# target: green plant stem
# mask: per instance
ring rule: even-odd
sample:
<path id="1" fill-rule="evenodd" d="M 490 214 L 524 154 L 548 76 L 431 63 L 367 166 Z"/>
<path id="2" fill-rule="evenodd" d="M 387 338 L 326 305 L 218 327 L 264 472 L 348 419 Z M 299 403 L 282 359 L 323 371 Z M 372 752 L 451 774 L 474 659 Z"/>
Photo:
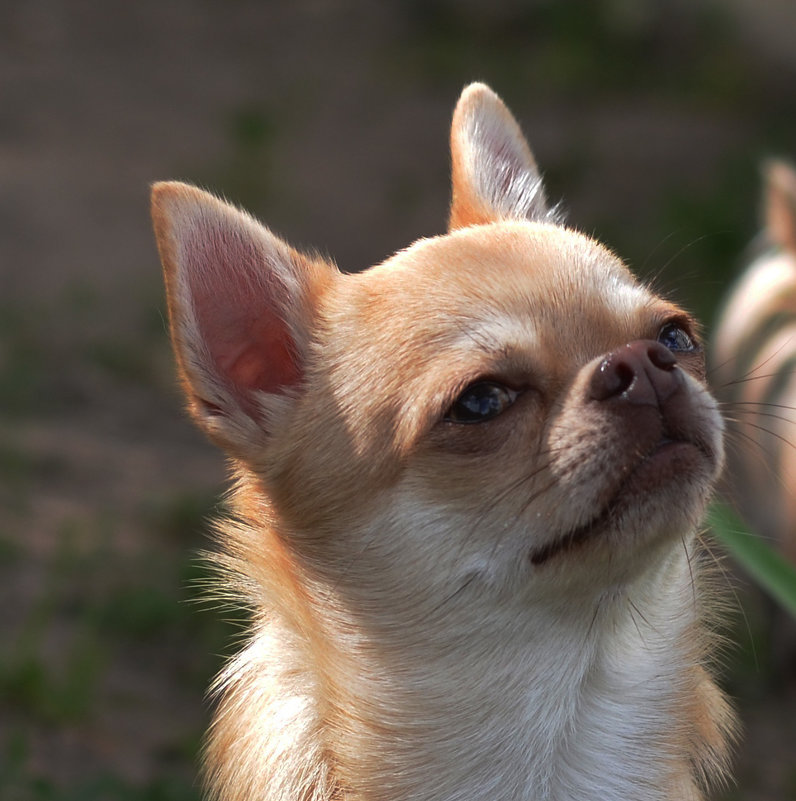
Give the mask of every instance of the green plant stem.
<path id="1" fill-rule="evenodd" d="M 711 508 L 708 517 L 708 523 L 718 539 L 759 584 L 760 586 L 796 618 L 796 568 L 758 536 L 752 533 L 727 504 L 715 503 Z"/>

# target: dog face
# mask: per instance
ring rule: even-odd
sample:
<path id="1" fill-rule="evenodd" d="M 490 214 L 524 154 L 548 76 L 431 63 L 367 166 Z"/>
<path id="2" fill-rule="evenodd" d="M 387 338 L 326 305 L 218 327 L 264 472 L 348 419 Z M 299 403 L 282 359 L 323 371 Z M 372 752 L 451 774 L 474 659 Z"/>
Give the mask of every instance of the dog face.
<path id="1" fill-rule="evenodd" d="M 346 275 L 297 253 L 245 215 L 194 189 L 166 184 L 156 190 L 155 219 L 169 287 L 171 317 L 178 357 L 195 416 L 208 433 L 258 476 L 291 549 L 326 582 L 366 587 L 371 576 L 403 581 L 409 596 L 434 602 L 465 582 L 505 587 L 521 581 L 543 587 L 567 579 L 596 585 L 634 575 L 647 559 L 695 527 L 722 462 L 721 419 L 703 383 L 705 366 L 692 319 L 639 284 L 615 256 L 591 239 L 559 225 L 544 200 L 535 164 L 512 118 L 490 90 L 477 86 L 462 97 L 453 126 L 454 199 L 449 234 L 420 242 L 364 274 Z"/>
<path id="2" fill-rule="evenodd" d="M 560 588 L 561 574 L 594 587 L 631 576 L 696 524 L 722 461 L 721 424 L 714 402 L 703 386 L 704 363 L 691 318 L 639 285 L 616 257 L 587 238 L 548 223 L 508 222 L 466 229 L 416 245 L 369 273 L 345 278 L 328 297 L 309 388 L 295 409 L 305 447 L 285 448 L 283 465 L 273 480 L 286 488 L 279 507 L 290 510 L 291 527 L 316 540 L 315 564 L 345 566 L 330 579 L 363 587 L 371 576 L 405 586 L 413 603 L 426 595 L 430 604 L 470 582 L 495 586 L 534 584 Z M 424 586 L 413 586 L 407 575 L 418 578 L 428 568 Z M 328 529 L 317 546 L 318 530 Z"/>

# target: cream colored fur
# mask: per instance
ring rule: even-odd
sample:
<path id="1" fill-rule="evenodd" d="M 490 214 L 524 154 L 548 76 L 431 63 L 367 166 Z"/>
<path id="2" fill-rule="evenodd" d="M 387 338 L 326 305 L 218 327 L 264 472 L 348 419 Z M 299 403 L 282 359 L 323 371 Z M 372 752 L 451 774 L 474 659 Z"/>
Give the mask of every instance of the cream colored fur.
<path id="1" fill-rule="evenodd" d="M 730 495 L 754 530 L 774 544 L 796 563 L 796 449 L 792 446 L 796 438 L 796 378 L 793 371 L 796 358 L 796 169 L 785 162 L 773 161 L 765 167 L 763 247 L 729 292 L 718 319 L 713 358 L 716 383 L 727 406 L 734 448 L 730 452 L 728 480 L 732 482 Z"/>
<path id="2" fill-rule="evenodd" d="M 362 274 L 348 275 L 290 249 L 250 217 L 191 187 L 170 182 L 154 188 L 153 214 L 167 281 L 174 346 L 192 412 L 200 426 L 234 458 L 236 478 L 229 520 L 220 524 L 221 594 L 251 610 L 250 640 L 217 680 L 218 707 L 208 741 L 206 774 L 210 798 L 236 801 L 695 801 L 724 768 L 731 715 L 703 666 L 709 653 L 700 549 L 695 533 L 722 462 L 722 422 L 704 385 L 701 352 L 690 348 L 663 370 L 653 395 L 611 388 L 625 373 L 625 353 L 668 354 L 657 341 L 668 324 L 696 335 L 686 313 L 639 285 L 619 259 L 593 240 L 562 226 L 546 203 L 536 165 L 516 122 L 489 88 L 475 83 L 461 96 L 452 127 L 453 197 L 449 234 L 420 242 Z M 476 423 L 459 422 L 457 399 L 484 380 L 505 388 L 500 413 Z"/>

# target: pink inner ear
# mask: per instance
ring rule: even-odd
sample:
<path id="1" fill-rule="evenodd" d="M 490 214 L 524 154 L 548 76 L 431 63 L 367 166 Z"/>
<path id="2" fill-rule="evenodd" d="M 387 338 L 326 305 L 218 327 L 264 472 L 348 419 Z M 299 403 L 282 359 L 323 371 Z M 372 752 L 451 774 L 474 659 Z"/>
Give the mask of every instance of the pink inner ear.
<path id="1" fill-rule="evenodd" d="M 250 414 L 254 409 L 250 395 L 253 390 L 275 392 L 295 386 L 302 376 L 298 353 L 287 322 L 283 318 L 284 310 L 290 307 L 288 291 L 276 273 L 277 269 L 255 244 L 239 236 L 222 234 L 209 238 L 207 249 L 197 248 L 201 269 L 188 272 L 194 311 L 201 338 L 210 358 L 210 367 L 234 393 Z"/>
<path id="2" fill-rule="evenodd" d="M 297 384 L 301 376 L 296 360 L 294 345 L 282 323 L 266 317 L 253 323 L 244 340 L 237 343 L 230 342 L 227 346 L 220 346 L 218 342 L 213 356 L 222 371 L 237 387 L 248 390 L 261 390 L 267 392 L 277 392 L 281 389 Z"/>

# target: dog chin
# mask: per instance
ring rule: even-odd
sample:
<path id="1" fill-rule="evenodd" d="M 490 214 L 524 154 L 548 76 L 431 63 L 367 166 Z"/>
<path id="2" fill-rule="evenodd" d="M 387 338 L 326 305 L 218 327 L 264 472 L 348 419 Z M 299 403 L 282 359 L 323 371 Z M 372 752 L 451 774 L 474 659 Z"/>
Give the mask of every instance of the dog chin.
<path id="1" fill-rule="evenodd" d="M 531 564 L 538 568 L 550 564 L 581 559 L 586 551 L 603 551 L 611 558 L 617 557 L 617 551 L 653 543 L 663 538 L 682 537 L 704 511 L 705 500 L 718 470 L 719 458 L 709 447 L 692 442 L 664 438 L 651 453 L 646 456 L 622 479 L 608 501 L 586 522 L 565 530 L 531 552 L 529 558 Z"/>

